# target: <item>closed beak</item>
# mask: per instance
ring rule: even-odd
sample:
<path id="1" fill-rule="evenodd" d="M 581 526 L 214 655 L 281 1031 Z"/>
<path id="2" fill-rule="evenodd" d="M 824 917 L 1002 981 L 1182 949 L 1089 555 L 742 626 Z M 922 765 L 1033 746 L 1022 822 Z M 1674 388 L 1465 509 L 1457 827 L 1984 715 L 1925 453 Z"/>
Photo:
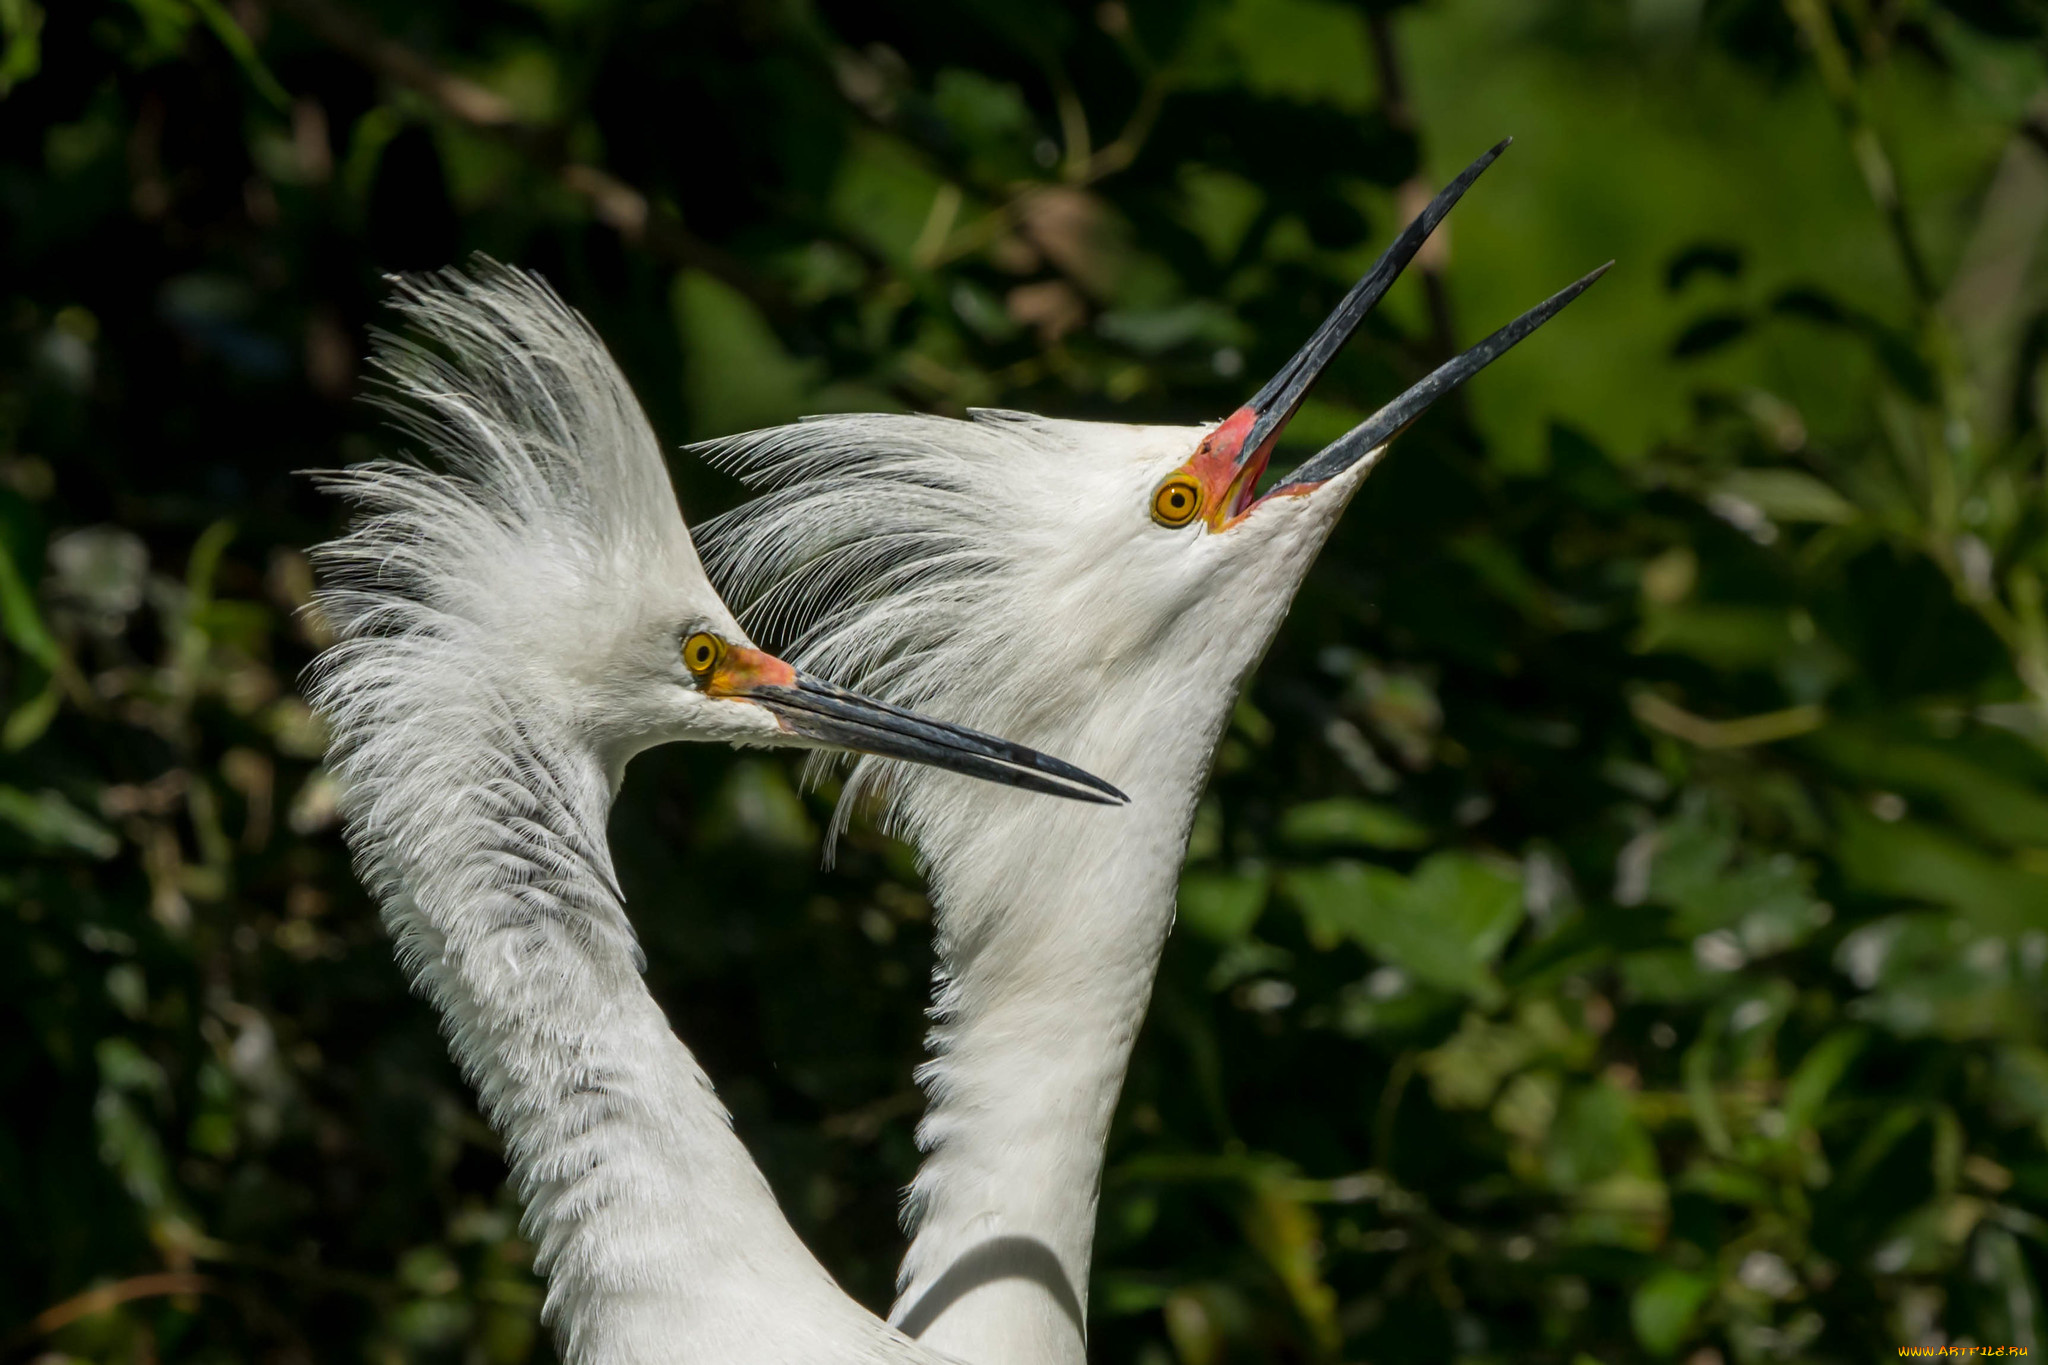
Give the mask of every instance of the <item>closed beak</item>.
<path id="1" fill-rule="evenodd" d="M 810 676 L 761 651 L 735 647 L 720 667 L 712 695 L 750 701 L 769 711 L 786 733 L 814 746 L 906 760 L 1029 791 L 1104 805 L 1125 805 L 1129 798 L 1114 786 L 1073 765 L 1023 746 L 954 724 L 931 719 Z"/>

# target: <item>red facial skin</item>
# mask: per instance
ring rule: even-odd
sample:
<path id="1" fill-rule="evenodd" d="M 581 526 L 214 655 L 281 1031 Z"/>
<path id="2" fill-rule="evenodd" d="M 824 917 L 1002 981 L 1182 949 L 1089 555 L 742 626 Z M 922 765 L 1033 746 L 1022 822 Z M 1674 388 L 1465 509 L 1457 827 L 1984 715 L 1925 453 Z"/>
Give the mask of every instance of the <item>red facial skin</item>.
<path id="1" fill-rule="evenodd" d="M 793 687 L 797 679 L 796 671 L 791 665 L 766 652 L 746 647 L 732 646 L 727 648 L 702 683 L 701 688 L 706 695 L 717 697 L 746 697 L 757 689 L 770 686 Z"/>
<path id="2" fill-rule="evenodd" d="M 1279 435 L 1279 428 L 1247 458 L 1240 459 L 1242 445 L 1258 415 L 1248 406 L 1242 407 L 1204 437 L 1193 456 L 1174 473 L 1195 479 L 1202 491 L 1201 517 L 1211 532 L 1224 532 L 1245 519 L 1259 500 L 1255 495 L 1256 485 L 1265 470 Z M 1308 491 L 1305 487 L 1289 490 L 1290 496 Z"/>

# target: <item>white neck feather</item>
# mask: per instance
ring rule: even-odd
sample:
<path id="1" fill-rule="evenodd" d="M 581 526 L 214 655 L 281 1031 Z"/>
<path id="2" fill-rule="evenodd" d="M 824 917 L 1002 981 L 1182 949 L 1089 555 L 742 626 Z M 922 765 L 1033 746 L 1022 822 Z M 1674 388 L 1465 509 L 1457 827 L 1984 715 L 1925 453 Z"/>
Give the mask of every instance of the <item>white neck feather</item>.
<path id="1" fill-rule="evenodd" d="M 360 863 L 415 984 L 441 1014 L 454 1053 L 501 1137 L 549 1289 L 545 1316 L 561 1329 L 565 1358 L 581 1362 L 817 1360 L 815 1349 L 858 1341 L 863 1313 L 841 1293 L 792 1232 L 691 1053 L 675 1036 L 641 979 L 639 953 L 615 888 L 602 833 L 611 793 L 599 757 L 562 733 L 545 712 L 495 690 L 489 678 L 453 676 L 432 657 L 442 640 L 345 645 L 324 679 L 329 713 L 354 742 L 336 753 Z M 799 1328 L 794 1341 L 774 1341 L 775 1328 Z M 356 729 L 350 722 L 374 711 L 378 723 Z"/>
<path id="2" fill-rule="evenodd" d="M 1104 1141 L 1169 926 L 1189 824 L 1223 725 L 1245 678 L 1276 630 L 1308 565 L 1364 471 L 1360 466 L 1315 498 L 1283 499 L 1225 535 L 1162 531 L 1148 515 L 1152 487 L 1191 453 L 1202 433 L 981 413 L 972 424 L 931 418 L 826 418 L 725 441 L 715 455 L 770 492 L 706 529 L 707 562 L 756 623 L 796 639 L 790 657 L 894 701 L 1055 753 L 1121 786 L 1132 799 L 1123 809 L 1078 806 L 863 760 L 848 794 L 883 776 L 893 826 L 916 842 L 929 873 L 938 920 L 939 985 L 932 1061 L 920 1072 L 932 1104 L 919 1136 L 928 1153 L 907 1202 L 913 1236 L 891 1318 L 923 1343 L 981 1365 L 1079 1365 Z"/>
<path id="3" fill-rule="evenodd" d="M 414 983 L 440 1013 L 454 1053 L 501 1137 L 549 1288 L 546 1309 L 570 1362 L 813 1365 L 822 1360 L 906 1362 L 931 1359 L 846 1297 L 794 1234 L 691 1052 L 676 1037 L 642 980 L 640 953 L 617 891 L 603 832 L 612 792 L 604 758 L 545 703 L 518 690 L 519 668 L 464 621 L 394 598 L 375 617 L 343 616 L 347 639 L 324 659 L 314 696 L 337 736 L 330 758 L 345 790 L 352 845 Z"/>
<path id="4" fill-rule="evenodd" d="M 545 1310 L 572 1365 L 821 1365 L 933 1365 L 934 1358 L 848 1299 L 792 1232 L 701 1069 L 648 992 L 605 842 L 605 821 L 625 759 L 658 736 L 659 722 L 614 699 L 642 635 L 673 654 L 673 638 L 641 627 L 724 610 L 701 573 L 646 422 L 597 338 L 537 281 L 486 265 L 475 278 L 449 273 L 405 286 L 401 306 L 452 358 L 388 340 L 379 353 L 411 430 L 441 455 L 449 473 L 390 463 L 328 478 L 367 512 L 350 535 L 316 553 L 325 584 L 319 607 L 341 640 L 315 667 L 310 696 L 331 730 L 329 764 L 343 786 L 350 842 L 414 984 L 439 1012 L 454 1054 L 501 1138 L 549 1286 Z"/>
<path id="5" fill-rule="evenodd" d="M 1096 770 L 1140 774 L 1124 783 L 1132 804 L 1115 812 L 1055 809 L 1043 802 L 1027 812 L 985 811 L 927 825 L 921 837 L 939 913 L 940 984 L 930 1062 L 919 1072 L 932 1102 L 918 1136 L 928 1155 L 909 1192 L 914 1231 L 890 1319 L 923 1344 L 979 1365 L 1075 1365 L 1084 1360 L 1089 1272 L 1105 1141 L 1174 909 L 1175 888 L 1189 825 L 1222 715 L 1180 712 L 1170 724 L 1091 734 L 1084 723 L 1044 737 L 1060 753 L 1087 753 Z M 1111 703 L 1099 715 L 1130 713 Z"/>

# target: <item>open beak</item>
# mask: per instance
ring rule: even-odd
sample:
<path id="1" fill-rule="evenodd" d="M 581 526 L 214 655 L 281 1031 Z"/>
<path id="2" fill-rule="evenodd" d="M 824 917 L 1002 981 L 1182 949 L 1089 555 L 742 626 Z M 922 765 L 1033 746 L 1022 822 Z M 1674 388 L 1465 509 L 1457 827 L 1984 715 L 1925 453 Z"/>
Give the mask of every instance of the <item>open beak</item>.
<path id="1" fill-rule="evenodd" d="M 1248 513 L 1258 500 L 1254 491 L 1280 435 L 1318 378 L 1469 187 L 1511 143 L 1507 138 L 1480 156 L 1435 197 L 1399 235 L 1295 356 L 1247 403 L 1206 437 L 1188 467 L 1214 495 L 1209 501 L 1212 529 L 1225 529 Z M 1386 444 L 1444 394 L 1456 388 L 1558 313 L 1611 267 L 1609 261 L 1466 351 L 1443 364 L 1364 422 L 1302 465 L 1265 495 L 1270 498 L 1308 493 Z"/>
<path id="2" fill-rule="evenodd" d="M 1106 805 L 1126 804 L 1129 798 L 1114 786 L 1077 767 L 1024 746 L 895 707 L 807 675 L 774 656 L 758 650 L 732 646 L 701 685 L 708 695 L 751 701 L 769 711 L 785 732 L 812 745 L 911 761 L 1035 792 Z"/>

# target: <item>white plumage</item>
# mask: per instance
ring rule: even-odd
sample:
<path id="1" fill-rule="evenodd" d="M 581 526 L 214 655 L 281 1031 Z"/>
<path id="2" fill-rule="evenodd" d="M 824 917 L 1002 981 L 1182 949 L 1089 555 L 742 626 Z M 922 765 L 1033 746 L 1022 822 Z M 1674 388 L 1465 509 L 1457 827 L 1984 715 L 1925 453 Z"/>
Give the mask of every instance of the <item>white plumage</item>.
<path id="1" fill-rule="evenodd" d="M 716 1362 L 720 1365 L 936 1360 L 849 1300 L 792 1232 L 698 1065 L 648 992 L 605 842 L 605 819 L 627 759 L 668 738 L 891 749 L 1052 790 L 1061 765 L 964 732 L 934 728 L 807 679 L 754 650 L 704 576 L 646 421 L 600 341 L 537 280 L 488 264 L 401 284 L 399 308 L 435 348 L 387 337 L 377 347 L 392 412 L 447 468 L 385 462 L 323 479 L 364 512 L 351 534 L 317 552 L 320 609 L 341 639 L 315 666 L 310 696 L 331 729 L 330 765 L 344 787 L 349 838 L 413 982 L 441 1014 L 453 1052 L 502 1138 L 549 1287 L 545 1310 L 571 1362 Z M 701 639 L 707 662 L 699 671 L 685 661 Z"/>
<path id="2" fill-rule="evenodd" d="M 1389 441 L 1425 408 L 1541 325 L 1599 276 L 1597 270 L 1435 372 L 1259 497 L 1253 496 L 1274 442 L 1311 383 L 1501 145 L 1480 158 L 1410 225 L 1285 369 L 1248 404 L 1215 428 L 1115 426 L 984 410 L 968 421 L 882 416 L 822 418 L 712 444 L 706 449 L 765 494 L 706 528 L 707 560 L 753 624 L 791 642 L 791 655 L 895 701 L 1069 755 L 1130 793 L 1126 811 L 1032 804 L 928 770 L 892 772 L 884 788 L 888 819 L 920 848 L 936 908 L 937 979 L 920 1144 L 928 1154 L 905 1201 L 910 1244 L 890 1319 L 923 1342 L 977 1365 L 1079 1365 L 1085 1358 L 1087 1285 L 1104 1140 L 1168 930 L 1190 823 L 1217 744 L 1243 682 L 1276 632 L 1311 561 Z M 849 799 L 884 771 L 873 759 L 861 761 Z"/>
<path id="3" fill-rule="evenodd" d="M 886 693 L 893 706 L 835 688 L 755 649 L 704 575 L 646 423 L 616 367 L 588 327 L 536 280 L 492 265 L 401 284 L 399 306 L 429 346 L 384 337 L 377 352 L 400 423 L 447 468 L 385 462 L 324 479 L 365 513 L 351 534 L 319 551 L 320 607 L 340 637 L 311 677 L 362 874 L 506 1148 L 567 1360 L 583 1365 L 675 1361 L 752 1365 L 971 1360 L 977 1365 L 1070 1365 L 1084 1356 L 1087 1275 L 1103 1141 L 1164 938 L 1189 822 L 1225 717 L 1336 518 L 1401 425 L 1574 298 L 1584 280 L 1432 375 L 1263 497 L 1253 496 L 1274 440 L 1322 367 L 1496 148 L 1422 214 L 1277 380 L 1217 429 L 1112 426 L 985 411 L 971 422 L 893 417 L 830 418 L 723 442 L 718 453 L 770 494 L 722 525 L 715 560 L 813 664 Z M 930 1156 L 910 1192 L 912 1243 L 891 1328 L 848 1299 L 792 1232 L 699 1067 L 648 994 L 603 835 L 611 800 L 634 752 L 676 738 L 844 749 L 932 765 L 890 772 L 888 811 L 926 856 L 939 913 L 941 977 L 921 1139 Z M 1084 771 L 966 727 L 984 725 L 1080 756 L 1128 785 L 1129 797 Z M 864 759 L 855 790 L 883 771 Z"/>
<path id="4" fill-rule="evenodd" d="M 1225 534 L 1161 528 L 1148 513 L 1151 490 L 1195 451 L 1205 429 L 1120 426 L 981 412 L 970 422 L 918 417 L 825 418 L 719 443 L 712 454 L 773 491 L 704 528 L 708 563 L 736 600 L 793 633 L 792 655 L 906 705 L 1083 758 L 1132 797 L 1124 811 L 1019 806 L 1008 794 L 922 771 L 891 772 L 883 787 L 890 821 L 921 850 L 936 907 L 940 979 L 924 1082 L 931 1104 L 918 1138 L 929 1155 L 907 1196 L 913 1237 L 892 1318 L 940 1349 L 979 1365 L 1080 1361 L 1102 1147 L 1166 934 L 1190 821 L 1240 684 L 1266 648 L 1315 552 L 1373 462 L 1362 459 L 1316 496 L 1275 499 Z M 854 782 L 871 783 L 882 770 L 863 760 Z"/>

